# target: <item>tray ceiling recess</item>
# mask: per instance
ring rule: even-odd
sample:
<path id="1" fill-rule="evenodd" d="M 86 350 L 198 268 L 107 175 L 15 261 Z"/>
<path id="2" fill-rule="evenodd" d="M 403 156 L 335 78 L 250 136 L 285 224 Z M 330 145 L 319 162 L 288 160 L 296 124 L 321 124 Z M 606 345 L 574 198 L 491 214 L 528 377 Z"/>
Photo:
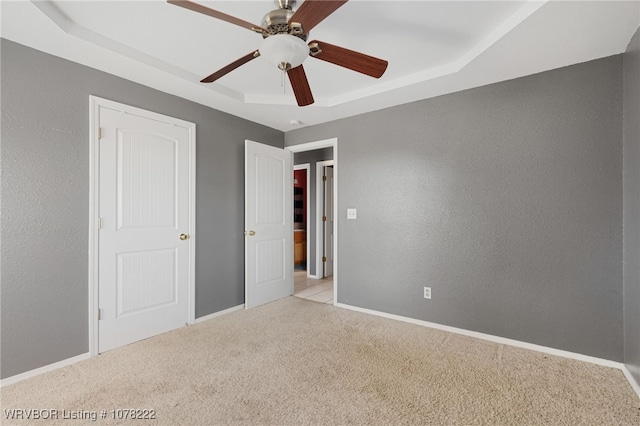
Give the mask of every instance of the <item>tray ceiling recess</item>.
<path id="1" fill-rule="evenodd" d="M 347 1 L 242 1 L 91 1 L 19 1 L 1 2 L 0 36 L 66 59 L 284 131 L 528 75 L 623 52 L 640 22 L 640 1 L 404 1 L 351 0 Z M 269 42 L 281 38 L 297 38 L 291 44 L 276 42 L 275 51 L 299 50 L 299 56 L 268 60 Z"/>

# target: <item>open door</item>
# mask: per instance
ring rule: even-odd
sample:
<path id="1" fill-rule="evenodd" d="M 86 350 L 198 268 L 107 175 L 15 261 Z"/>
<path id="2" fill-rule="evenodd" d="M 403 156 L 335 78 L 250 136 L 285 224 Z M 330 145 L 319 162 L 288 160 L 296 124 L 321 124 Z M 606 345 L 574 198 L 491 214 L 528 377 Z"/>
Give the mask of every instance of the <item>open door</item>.
<path id="1" fill-rule="evenodd" d="M 245 145 L 245 308 L 251 308 L 292 295 L 294 291 L 293 276 L 293 154 L 289 151 L 246 140 Z"/>
<path id="2" fill-rule="evenodd" d="M 328 277 L 333 276 L 333 248 L 334 244 L 333 239 L 334 220 L 333 195 L 333 166 L 325 166 L 324 169 L 323 181 L 324 185 L 324 204 L 323 223 L 324 227 L 323 232 L 324 237 L 323 276 Z"/>

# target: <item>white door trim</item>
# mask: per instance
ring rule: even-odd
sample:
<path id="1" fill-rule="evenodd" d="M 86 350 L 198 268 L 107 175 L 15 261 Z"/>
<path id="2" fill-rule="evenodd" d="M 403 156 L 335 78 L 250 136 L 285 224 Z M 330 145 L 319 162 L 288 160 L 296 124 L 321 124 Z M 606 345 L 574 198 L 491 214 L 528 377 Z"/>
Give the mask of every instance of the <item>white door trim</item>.
<path id="1" fill-rule="evenodd" d="M 90 132 L 89 139 L 90 143 L 89 192 L 89 233 L 88 286 L 88 328 L 89 352 L 90 356 L 96 356 L 98 352 L 98 314 L 99 302 L 98 298 L 99 232 L 99 176 L 99 112 L 100 108 L 106 108 L 186 128 L 189 132 L 189 165 L 190 169 L 189 182 L 189 205 L 190 209 L 189 226 L 190 237 L 188 241 L 190 251 L 189 264 L 189 293 L 188 314 L 189 324 L 193 324 L 195 320 L 195 241 L 196 231 L 195 227 L 196 179 L 196 152 L 195 148 L 196 140 L 195 124 L 193 123 L 94 96 L 90 96 Z"/>
<path id="2" fill-rule="evenodd" d="M 338 213 L 338 191 L 339 187 L 338 182 L 339 175 L 338 158 L 338 138 L 331 138 L 329 139 L 284 147 L 288 150 L 294 153 L 310 151 L 329 147 L 333 148 L 334 174 L 334 207 L 334 241 L 333 245 L 334 255 L 334 264 L 333 287 L 334 292 L 333 303 L 335 305 L 339 302 L 337 297 L 338 291 L 338 224 L 340 220 Z"/>
<path id="3" fill-rule="evenodd" d="M 305 230 L 309 231 L 309 217 L 310 195 L 310 163 L 302 163 L 304 164 L 294 165 L 294 170 L 306 170 L 306 186 L 305 191 L 306 195 L 305 200 L 305 208 L 307 209 L 307 213 L 305 219 Z M 308 264 L 310 257 L 310 236 L 308 232 L 306 232 L 306 249 L 307 277 L 316 278 L 310 274 L 310 267 L 309 269 Z"/>
<path id="4" fill-rule="evenodd" d="M 322 260 L 322 254 L 324 251 L 324 225 L 322 221 L 322 217 L 324 214 L 324 199 L 323 182 L 320 177 L 324 175 L 324 166 L 334 166 L 334 160 L 324 160 L 316 163 L 316 231 L 316 268 L 318 278 L 324 278 L 324 266 Z M 334 221 L 337 216 L 334 215 Z"/>

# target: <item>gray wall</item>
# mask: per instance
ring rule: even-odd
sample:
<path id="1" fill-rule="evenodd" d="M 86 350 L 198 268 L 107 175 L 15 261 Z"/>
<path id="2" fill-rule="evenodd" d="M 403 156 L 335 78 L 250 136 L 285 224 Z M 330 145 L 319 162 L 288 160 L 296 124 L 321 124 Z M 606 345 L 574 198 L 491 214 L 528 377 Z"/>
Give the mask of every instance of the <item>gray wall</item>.
<path id="1" fill-rule="evenodd" d="M 638 383 L 640 383 L 640 30 L 632 39 L 624 55 L 624 125 L 623 129 L 624 139 L 624 214 L 624 334 L 625 348 L 624 361 Z"/>
<path id="2" fill-rule="evenodd" d="M 620 55 L 285 133 L 285 146 L 337 137 L 340 152 L 338 302 L 618 361 L 623 360 L 622 283 L 622 59 Z M 358 207 L 358 220 L 345 220 L 347 207 Z M 433 300 L 422 299 L 423 286 L 432 286 Z"/>
<path id="3" fill-rule="evenodd" d="M 7 377 L 87 352 L 88 346 L 87 290 L 88 286 L 89 133 L 89 95 L 94 95 L 194 122 L 197 126 L 197 204 L 196 317 L 244 303 L 244 219 L 244 142 L 246 138 L 283 147 L 283 133 L 129 81 L 42 53 L 3 39 L 1 49 L 2 170 L 1 325 L 1 377 Z"/>
<path id="4" fill-rule="evenodd" d="M 340 149 L 340 271 L 339 302 L 578 352 L 627 363 L 638 379 L 640 346 L 637 332 L 640 307 L 638 260 L 640 204 L 638 182 L 638 34 L 624 57 L 625 89 L 625 151 L 625 352 L 623 348 L 622 251 L 622 56 L 617 56 L 286 133 L 286 145 L 338 137 Z M 243 303 L 243 181 L 243 144 L 245 137 L 282 147 L 282 133 L 113 76 L 2 40 L 0 70 L 2 123 L 1 374 L 3 378 L 87 352 L 88 96 L 92 94 L 197 123 L 197 317 Z M 358 207 L 358 221 L 344 221 L 346 207 Z M 424 285 L 433 287 L 433 300 L 421 299 Z"/>
<path id="5" fill-rule="evenodd" d="M 309 226 L 307 229 L 307 233 L 310 246 L 309 252 L 311 261 L 307 258 L 307 269 L 309 274 L 316 275 L 316 186 L 316 163 L 320 161 L 333 160 L 333 148 L 322 149 L 297 153 L 294 154 L 294 165 L 309 163 L 310 167 L 308 176 L 308 180 L 310 187 L 310 202 L 307 208 L 307 212 L 309 220 Z"/>

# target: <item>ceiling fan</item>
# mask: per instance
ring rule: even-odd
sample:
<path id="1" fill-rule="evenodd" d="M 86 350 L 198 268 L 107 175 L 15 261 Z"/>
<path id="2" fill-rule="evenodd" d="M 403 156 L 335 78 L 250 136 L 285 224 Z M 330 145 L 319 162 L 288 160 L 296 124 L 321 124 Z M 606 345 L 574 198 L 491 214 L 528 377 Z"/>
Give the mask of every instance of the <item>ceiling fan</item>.
<path id="1" fill-rule="evenodd" d="M 313 104 L 314 100 L 302 63 L 309 56 L 329 62 L 379 79 L 384 73 L 388 65 L 387 61 L 317 40 L 306 43 L 309 31 L 349 0 L 305 0 L 294 13 L 293 8 L 297 0 L 273 0 L 278 8 L 266 14 L 259 26 L 189 0 L 167 0 L 169 3 L 237 25 L 263 35 L 262 45 L 256 50 L 240 58 L 201 80 L 204 84 L 213 82 L 242 65 L 260 56 L 287 73 L 299 107 Z"/>

